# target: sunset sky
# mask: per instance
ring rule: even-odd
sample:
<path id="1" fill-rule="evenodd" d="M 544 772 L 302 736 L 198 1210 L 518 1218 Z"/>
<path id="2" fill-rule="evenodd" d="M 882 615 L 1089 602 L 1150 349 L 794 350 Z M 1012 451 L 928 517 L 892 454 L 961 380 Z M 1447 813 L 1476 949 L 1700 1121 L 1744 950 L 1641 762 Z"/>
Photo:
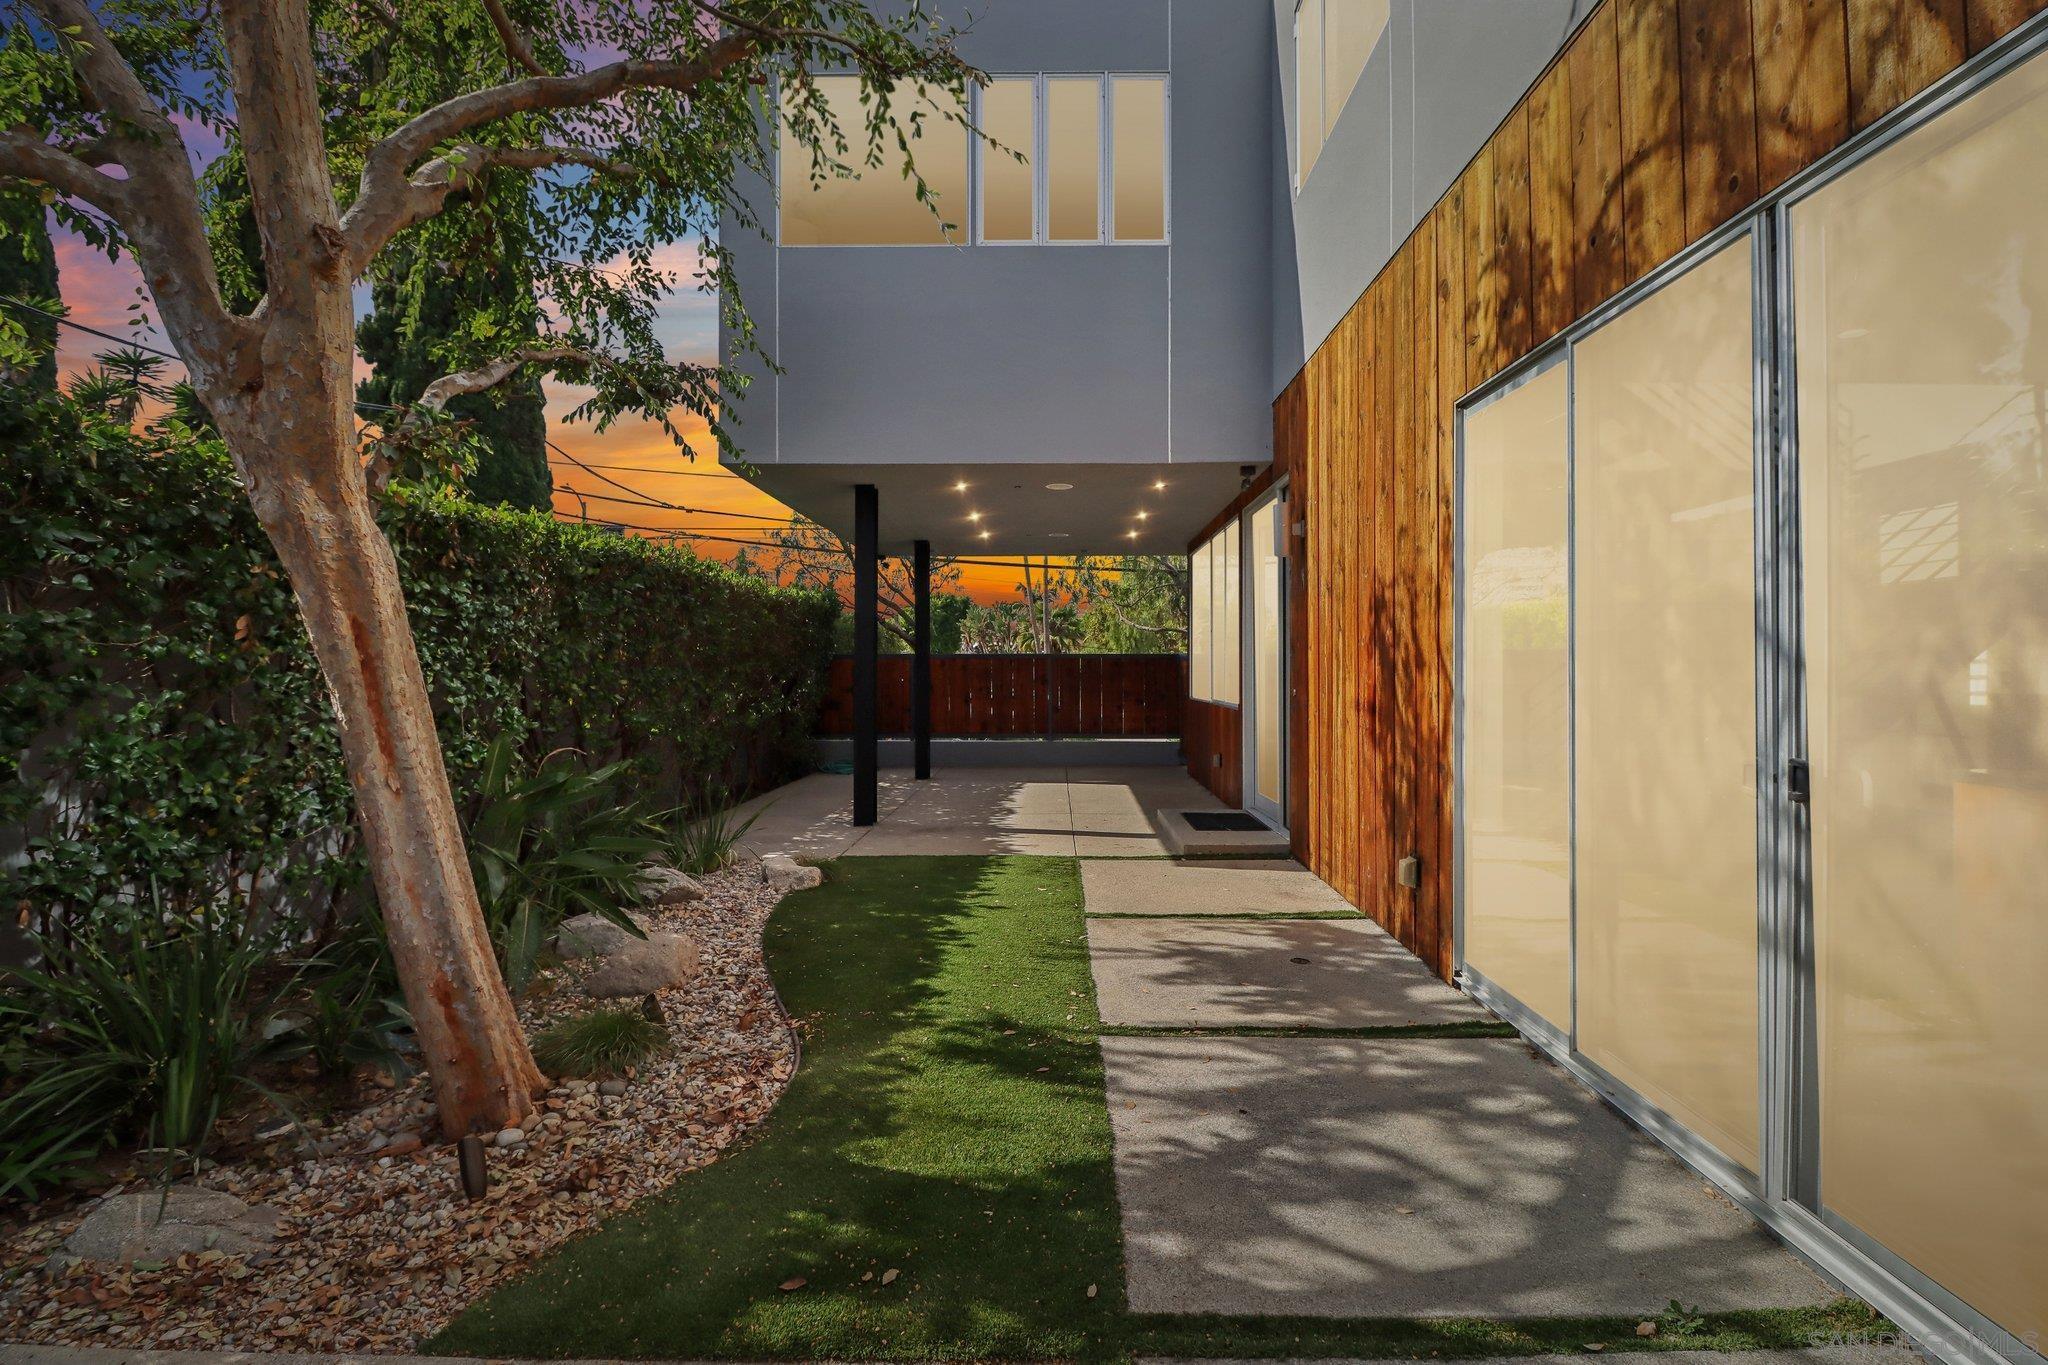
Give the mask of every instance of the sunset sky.
<path id="1" fill-rule="evenodd" d="M 755 542 L 790 510 L 719 465 L 703 419 L 678 413 L 677 423 L 693 449 L 681 451 L 659 425 L 645 420 L 622 420 L 600 434 L 585 423 L 569 424 L 562 420 L 585 396 L 575 387 L 548 381 L 550 438 L 561 450 L 551 456 L 557 515 L 660 529 L 682 528 L 708 535 Z M 113 261 L 64 231 L 54 229 L 62 294 L 72 321 L 127 338 L 137 345 L 172 350 L 130 260 Z M 662 311 L 661 338 L 671 358 L 708 362 L 716 357 L 717 317 L 714 301 L 687 287 L 674 293 Z M 1012 567 L 965 567 L 965 588 L 980 601 L 1013 600 L 1020 572 Z M 94 354 L 114 344 L 70 328 L 60 328 L 59 367 L 67 375 L 91 366 Z M 694 272 L 696 249 L 693 243 L 677 243 L 663 252 L 667 268 L 688 279 Z M 698 554 L 729 559 L 738 546 L 698 539 Z M 692 509 L 687 512 L 633 504 L 642 498 Z M 367 289 L 358 288 L 359 308 L 367 306 Z M 593 468 L 587 471 L 570 462 L 570 455 Z"/>

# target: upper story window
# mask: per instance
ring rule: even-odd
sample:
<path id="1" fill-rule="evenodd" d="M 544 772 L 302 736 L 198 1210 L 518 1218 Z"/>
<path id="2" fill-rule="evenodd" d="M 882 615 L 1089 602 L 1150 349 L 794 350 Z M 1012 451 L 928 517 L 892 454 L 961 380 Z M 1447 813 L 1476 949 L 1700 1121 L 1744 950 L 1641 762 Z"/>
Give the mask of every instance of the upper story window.
<path id="1" fill-rule="evenodd" d="M 1168 239 L 1167 190 L 1168 82 L 1162 75 L 1043 75 L 997 76 L 978 96 L 977 121 L 987 140 L 976 147 L 978 241 L 993 244 L 1159 243 Z"/>
<path id="2" fill-rule="evenodd" d="M 1296 0 L 1295 35 L 1295 187 L 1303 186 L 1389 20 L 1389 0 Z"/>
<path id="3" fill-rule="evenodd" d="M 955 241 L 964 236 L 968 210 L 968 132 L 959 122 L 929 108 L 915 123 L 905 120 L 914 164 L 937 202 L 937 212 L 917 199 L 915 182 L 903 173 L 900 149 L 888 138 L 879 167 L 858 164 L 866 149 L 858 76 L 819 76 L 813 79 L 854 149 L 842 158 L 860 170 L 859 178 L 828 177 L 816 185 L 809 183 L 811 155 L 783 123 L 779 137 L 780 241 L 784 246 L 943 245 L 949 241 L 942 222 L 956 224 Z"/>

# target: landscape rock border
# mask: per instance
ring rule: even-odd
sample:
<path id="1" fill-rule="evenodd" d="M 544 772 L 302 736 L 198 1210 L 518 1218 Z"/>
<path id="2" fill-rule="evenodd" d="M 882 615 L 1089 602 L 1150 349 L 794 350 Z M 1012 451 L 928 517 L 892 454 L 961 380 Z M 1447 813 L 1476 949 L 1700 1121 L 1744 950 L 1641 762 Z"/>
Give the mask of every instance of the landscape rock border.
<path id="1" fill-rule="evenodd" d="M 745 859 L 699 882 L 704 897 L 639 912 L 649 931 L 685 936 L 700 956 L 697 972 L 654 997 L 675 1044 L 619 1084 L 570 1080 L 550 1092 L 526 1127 L 489 1136 L 492 1191 L 473 1205 L 461 1195 L 454 1148 L 437 1137 L 423 1077 L 392 1087 L 385 1099 L 312 1136 L 317 1155 L 284 1164 L 242 1160 L 209 1170 L 199 1185 L 277 1212 L 273 1241 L 254 1251 L 181 1251 L 166 1263 L 72 1260 L 60 1249 L 91 1213 L 90 1206 L 0 1230 L 0 1341 L 136 1349 L 202 1349 L 269 1352 L 406 1353 L 499 1283 L 555 1246 L 712 1161 L 765 1118 L 788 1085 L 799 1058 L 799 1040 L 761 959 L 761 931 L 788 881 Z M 546 973 L 520 1007 L 529 1032 L 595 1007 L 581 988 L 594 963 L 576 960 Z M 156 1188 L 139 1178 L 114 1196 Z"/>

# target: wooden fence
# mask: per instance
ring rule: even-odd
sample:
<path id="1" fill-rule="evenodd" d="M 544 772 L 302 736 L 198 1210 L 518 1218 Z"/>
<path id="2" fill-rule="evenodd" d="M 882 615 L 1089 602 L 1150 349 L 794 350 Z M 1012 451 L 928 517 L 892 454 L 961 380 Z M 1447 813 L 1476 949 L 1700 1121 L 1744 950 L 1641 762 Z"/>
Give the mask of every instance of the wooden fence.
<path id="1" fill-rule="evenodd" d="M 1186 691 L 1186 661 L 1182 655 L 935 655 L 932 659 L 932 732 L 937 736 L 1175 737 L 1180 734 Z M 878 731 L 885 736 L 910 734 L 910 656 L 885 654 L 878 662 Z M 832 660 L 819 732 L 825 735 L 853 734 L 853 659 L 842 656 Z"/>

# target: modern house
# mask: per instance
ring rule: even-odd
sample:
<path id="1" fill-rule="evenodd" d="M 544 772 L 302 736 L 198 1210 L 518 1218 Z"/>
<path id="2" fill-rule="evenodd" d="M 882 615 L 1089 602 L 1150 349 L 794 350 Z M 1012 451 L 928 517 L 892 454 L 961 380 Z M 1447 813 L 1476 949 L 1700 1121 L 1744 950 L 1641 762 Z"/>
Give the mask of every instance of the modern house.
<path id="1" fill-rule="evenodd" d="M 890 172 L 815 190 L 801 169 L 756 190 L 773 239 L 731 233 L 751 307 L 775 360 L 738 406 L 741 439 L 763 488 L 875 555 L 1190 552 L 1196 613 L 1184 744 L 1194 776 L 1287 834 L 1305 864 L 1747 1208 L 1783 1240 L 1949 1360 L 2040 1362 L 2048 1319 L 2048 20 L 2031 0 L 985 0 L 962 47 L 995 81 L 977 97 L 980 126 L 1026 162 L 933 126 L 919 161 L 956 231 L 945 233 Z M 872 725 L 857 750 L 856 818 L 872 818 Z"/>

